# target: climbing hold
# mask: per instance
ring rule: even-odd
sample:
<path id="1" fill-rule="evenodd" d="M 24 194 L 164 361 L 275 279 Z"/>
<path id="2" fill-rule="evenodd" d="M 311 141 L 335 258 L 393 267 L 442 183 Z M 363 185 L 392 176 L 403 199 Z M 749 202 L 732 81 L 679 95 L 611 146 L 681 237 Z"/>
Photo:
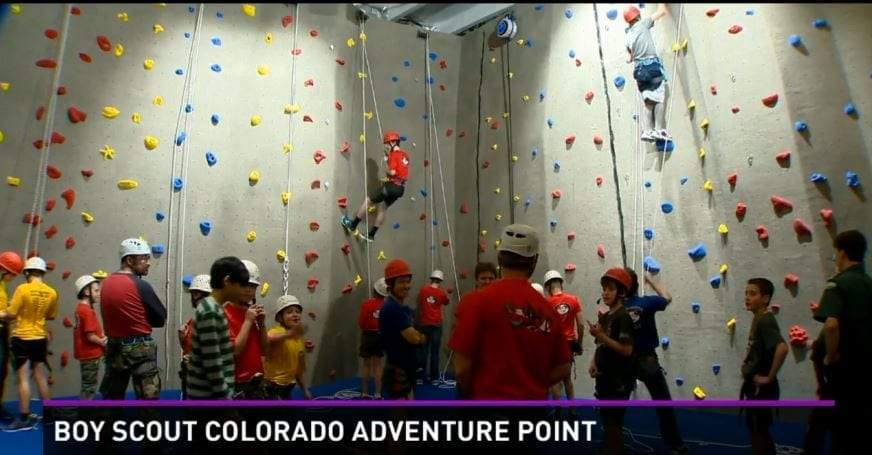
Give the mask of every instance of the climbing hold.
<path id="1" fill-rule="evenodd" d="M 387 259 L 387 258 L 383 250 L 380 250 L 377 257 L 377 260 L 382 261 Z"/>
<path id="2" fill-rule="evenodd" d="M 502 217 L 502 215 L 500 214 L 496 214 L 495 216 L 495 220 L 497 221 L 501 221 Z M 556 224 L 556 222 L 552 222 L 555 224 Z"/>
<path id="3" fill-rule="evenodd" d="M 267 32 L 265 35 L 264 39 L 267 44 L 271 44 L 273 40 L 273 36 L 271 32 Z"/>
<path id="4" fill-rule="evenodd" d="M 56 68 L 57 64 L 53 59 L 41 59 L 36 62 L 36 66 L 43 68 L 51 69 Z"/>
<path id="5" fill-rule="evenodd" d="M 304 122 L 313 123 L 313 119 L 308 115 L 304 115 L 302 121 Z"/>
<path id="6" fill-rule="evenodd" d="M 824 175 L 820 173 L 812 173 L 810 176 L 810 181 L 814 183 L 826 183 L 828 178 Z"/>
<path id="7" fill-rule="evenodd" d="M 740 110 L 741 109 L 737 106 L 733 106 L 731 109 L 731 112 L 735 114 L 739 112 Z"/>
<path id="8" fill-rule="evenodd" d="M 45 209 L 43 209 L 47 212 L 52 211 L 56 204 L 56 202 L 54 198 L 50 198 L 46 200 Z"/>
<path id="9" fill-rule="evenodd" d="M 765 226 L 761 224 L 756 227 L 756 231 L 758 235 L 758 240 L 764 241 L 768 239 L 769 238 L 769 234 L 768 230 Z"/>
<path id="10" fill-rule="evenodd" d="M 672 212 L 674 208 L 672 203 L 668 202 L 663 202 L 661 205 L 661 209 L 664 214 L 668 214 Z"/>
<path id="11" fill-rule="evenodd" d="M 222 41 L 221 38 L 216 36 L 211 38 L 211 43 L 216 46 L 220 46 L 222 45 Z"/>
<path id="12" fill-rule="evenodd" d="M 554 171 L 555 172 L 559 172 L 560 168 L 561 168 L 561 164 L 559 160 L 555 160 L 553 165 Z"/>
<path id="13" fill-rule="evenodd" d="M 571 49 L 569 52 L 569 58 L 574 59 L 576 55 L 575 51 Z"/>
<path id="14" fill-rule="evenodd" d="M 105 118 L 112 119 L 116 118 L 120 113 L 120 112 L 116 107 L 112 106 L 105 106 L 102 111 L 102 114 Z"/>
<path id="15" fill-rule="evenodd" d="M 719 273 L 722 275 L 724 275 L 727 273 L 728 269 L 728 265 L 726 264 L 722 264 L 719 269 Z"/>
<path id="16" fill-rule="evenodd" d="M 727 181 L 731 188 L 735 188 L 737 182 L 737 178 L 738 176 L 737 172 L 733 172 L 727 175 Z"/>
<path id="17" fill-rule="evenodd" d="M 314 180 L 313 180 L 310 185 L 310 189 L 319 189 L 321 188 L 321 184 L 320 180 L 316 180 L 318 179 Z"/>
<path id="18" fill-rule="evenodd" d="M 693 313 L 699 313 L 699 312 L 701 308 L 701 304 L 697 302 L 692 302 L 691 307 Z"/>
<path id="19" fill-rule="evenodd" d="M 649 272 L 653 274 L 659 273 L 661 269 L 660 264 L 653 258 L 649 256 L 645 256 L 644 261 L 644 269 Z"/>
<path id="20" fill-rule="evenodd" d="M 575 271 L 576 269 L 577 268 L 575 264 L 570 262 L 565 265 L 564 269 L 566 273 L 571 273 Z"/>
<path id="21" fill-rule="evenodd" d="M 771 108 L 775 106 L 777 104 L 779 97 L 778 93 L 774 92 L 773 93 L 765 97 L 761 100 L 764 105 Z"/>
<path id="22" fill-rule="evenodd" d="M 551 194 L 552 198 L 557 199 L 559 199 L 562 195 L 562 194 L 561 190 L 557 189 L 556 189 L 551 192 Z"/>
<path id="23" fill-rule="evenodd" d="M 186 138 L 186 132 L 182 131 L 178 134 L 178 135 L 175 142 L 177 146 L 181 146 L 184 142 Z"/>
<path id="24" fill-rule="evenodd" d="M 793 287 L 798 285 L 799 283 L 799 276 L 793 273 L 789 273 L 785 276 L 784 281 L 784 286 L 787 287 Z"/>
<path id="25" fill-rule="evenodd" d="M 154 34 L 158 34 L 164 31 L 164 29 L 161 24 L 157 23 L 156 22 L 153 26 L 153 30 Z"/>
<path id="26" fill-rule="evenodd" d="M 626 80 L 623 76 L 618 76 L 614 78 L 614 84 L 618 89 L 622 88 L 625 84 Z"/>
<path id="27" fill-rule="evenodd" d="M 319 149 L 314 152 L 313 158 L 316 164 L 320 164 L 326 157 L 322 150 Z"/>
<path id="28" fill-rule="evenodd" d="M 803 236 L 809 236 L 813 234 L 810 227 L 805 221 L 800 218 L 796 218 L 793 222 L 793 226 L 794 230 L 798 236 L 802 237 Z"/>
<path id="29" fill-rule="evenodd" d="M 673 152 L 675 145 L 675 141 L 671 139 L 667 141 L 663 140 L 656 140 L 655 145 L 656 149 L 661 152 Z"/>
<path id="30" fill-rule="evenodd" d="M 672 49 L 673 52 L 677 52 L 681 50 L 683 50 L 687 48 L 689 42 L 688 38 L 684 38 L 681 42 L 677 42 L 673 44 Z"/>
<path id="31" fill-rule="evenodd" d="M 791 152 L 787 150 L 784 150 L 776 155 L 776 160 L 782 163 L 784 163 L 789 162 L 791 154 Z"/>
<path id="32" fill-rule="evenodd" d="M 846 185 L 852 188 L 856 188 L 860 187 L 859 175 L 855 172 L 849 170 L 845 172 L 845 179 Z"/>
<path id="33" fill-rule="evenodd" d="M 496 187 L 494 190 L 495 195 L 496 194 L 500 194 L 501 193 L 501 189 L 500 187 Z"/>
<path id="34" fill-rule="evenodd" d="M 285 206 L 287 206 L 289 202 L 290 196 L 291 198 L 291 193 L 287 192 L 281 192 L 281 196 L 282 204 Z"/>
<path id="35" fill-rule="evenodd" d="M 203 236 L 209 235 L 213 227 L 213 223 L 210 220 L 206 219 L 207 220 L 202 220 L 199 225 L 200 230 Z"/>
<path id="36" fill-rule="evenodd" d="M 688 251 L 688 255 L 694 260 L 699 260 L 705 257 L 707 253 L 705 245 L 703 243 L 699 243 Z"/>
<path id="37" fill-rule="evenodd" d="M 773 195 L 770 199 L 774 209 L 777 212 L 784 212 L 792 210 L 793 206 L 792 202 L 787 199 L 777 195 Z"/>
<path id="38" fill-rule="evenodd" d="M 744 28 L 740 25 L 737 24 L 732 26 L 728 29 L 728 32 L 731 34 L 736 34 L 740 33 L 743 29 Z"/>
<path id="39" fill-rule="evenodd" d="M 117 185 L 119 189 L 124 190 L 134 189 L 138 186 L 138 182 L 136 180 L 128 179 L 123 179 L 118 181 Z"/>
<path id="40" fill-rule="evenodd" d="M 687 183 L 688 179 L 687 175 L 680 178 L 680 184 L 683 185 Z"/>
<path id="41" fill-rule="evenodd" d="M 289 15 L 282 17 L 281 22 L 283 28 L 287 28 L 293 21 L 293 16 Z"/>
<path id="42" fill-rule="evenodd" d="M 71 209 L 75 202 L 76 194 L 75 190 L 71 188 L 67 188 L 61 193 L 61 197 L 66 203 L 66 208 Z"/>
<path id="43" fill-rule="evenodd" d="M 44 234 L 47 239 L 51 239 L 58 231 L 57 225 L 53 225 L 47 229 Z"/>
<path id="44" fill-rule="evenodd" d="M 649 180 L 645 180 L 644 185 L 646 188 L 650 188 L 652 186 L 652 182 Z"/>
<path id="45" fill-rule="evenodd" d="M 257 115 L 255 115 L 250 118 L 250 124 L 252 127 L 257 126 L 261 123 L 262 119 L 261 116 Z"/>
<path id="46" fill-rule="evenodd" d="M 601 258 L 605 258 L 605 249 L 604 245 L 600 244 L 598 244 L 597 247 L 597 255 Z"/>
<path id="47" fill-rule="evenodd" d="M 713 191 L 713 182 L 710 180 L 706 180 L 704 183 L 703 187 L 706 191 L 711 192 Z"/>
<path id="48" fill-rule="evenodd" d="M 252 242 L 256 240 L 257 235 L 255 231 L 253 230 L 249 231 L 248 231 L 246 235 L 246 239 L 248 242 Z"/>
<path id="49" fill-rule="evenodd" d="M 615 20 L 618 14 L 618 13 L 617 9 L 612 9 L 608 11 L 607 11 L 606 15 L 608 19 L 613 20 Z"/>
<path id="50" fill-rule="evenodd" d="M 255 17 L 256 13 L 256 6 L 251 4 L 243 4 L 242 7 L 242 13 L 249 17 Z"/>
<path id="51" fill-rule="evenodd" d="M 261 297 L 266 297 L 270 289 L 270 285 L 268 282 L 264 282 L 261 287 L 260 294 Z"/>
<path id="52" fill-rule="evenodd" d="M 79 53 L 78 55 L 81 61 L 85 62 L 86 63 L 90 63 L 92 62 L 92 58 L 86 53 Z"/>
<path id="53" fill-rule="evenodd" d="M 567 19 L 571 19 L 573 15 L 573 13 L 571 9 L 567 8 L 564 12 L 564 14 Z"/>
<path id="54" fill-rule="evenodd" d="M 217 158 L 213 152 L 209 151 L 210 152 L 207 152 L 205 156 L 207 164 L 207 165 L 212 166 L 214 166 L 217 162 Z"/>
<path id="55" fill-rule="evenodd" d="M 713 373 L 716 375 L 718 375 L 721 369 L 721 365 L 717 363 L 713 363 L 712 366 Z"/>
<path id="56" fill-rule="evenodd" d="M 698 155 L 701 159 L 705 157 L 706 155 L 706 151 L 704 148 L 700 147 L 699 150 Z"/>
<path id="57" fill-rule="evenodd" d="M 65 142 L 65 138 L 62 134 L 57 132 L 53 132 L 51 136 L 51 143 L 54 144 L 62 144 Z"/>
<path id="58" fill-rule="evenodd" d="M 279 263 L 283 263 L 285 262 L 287 258 L 287 254 L 286 253 L 283 249 L 279 249 L 276 253 L 276 258 Z"/>
<path id="59" fill-rule="evenodd" d="M 217 73 L 222 71 L 222 69 L 220 65 L 218 64 L 214 64 L 210 66 L 210 68 L 212 71 Z"/>
<path id="60" fill-rule="evenodd" d="M 801 47 L 802 45 L 802 40 L 800 36 L 796 34 L 793 34 L 788 37 L 788 42 L 791 46 L 796 47 Z"/>
<path id="61" fill-rule="evenodd" d="M 248 178 L 250 185 L 254 185 L 258 183 L 260 178 L 260 174 L 258 170 L 252 170 L 249 174 Z"/>
<path id="62" fill-rule="evenodd" d="M 701 129 L 705 129 L 708 128 L 709 124 L 709 121 L 707 117 L 700 122 L 699 126 Z"/>
<path id="63" fill-rule="evenodd" d="M 154 150 L 159 145 L 159 141 L 156 137 L 152 136 L 148 135 L 150 136 L 145 136 L 144 140 L 144 144 L 147 150 Z"/>
<path id="64" fill-rule="evenodd" d="M 832 209 L 824 209 L 820 210 L 820 215 L 826 227 L 831 227 L 833 219 L 833 213 Z"/>
<path id="65" fill-rule="evenodd" d="M 826 19 L 820 18 L 818 19 L 817 19 L 812 22 L 812 26 L 815 28 L 821 29 L 829 27 L 828 21 Z"/>
<path id="66" fill-rule="evenodd" d="M 104 145 L 104 147 L 100 149 L 100 152 L 103 157 L 104 160 L 109 159 L 114 159 L 115 151 L 113 148 L 107 145 Z"/>
<path id="67" fill-rule="evenodd" d="M 98 46 L 102 51 L 107 52 L 108 52 L 112 50 L 112 46 L 110 41 L 107 36 L 99 35 L 101 36 L 97 36 L 96 41 L 97 39 Z"/>
<path id="68" fill-rule="evenodd" d="M 114 54 L 116 57 L 120 57 L 124 54 L 124 49 L 123 44 L 119 43 L 115 46 L 114 50 Z"/>
<path id="69" fill-rule="evenodd" d="M 56 167 L 52 165 L 47 165 L 46 170 L 46 172 L 49 178 L 55 179 L 59 179 L 62 175 L 61 171 Z"/>
<path id="70" fill-rule="evenodd" d="M 155 215 L 155 219 L 159 222 L 163 221 L 165 218 L 165 214 L 162 212 L 156 212 Z"/>
<path id="71" fill-rule="evenodd" d="M 89 224 L 90 223 L 94 221 L 94 216 L 87 212 L 80 212 L 81 216 L 84 222 Z"/>
<path id="72" fill-rule="evenodd" d="M 695 109 L 696 105 L 695 101 L 692 99 L 688 102 L 687 107 L 688 108 L 686 109 L 691 110 Z"/>
<path id="73" fill-rule="evenodd" d="M 270 72 L 270 68 L 266 65 L 259 65 L 257 68 L 257 73 L 261 76 L 267 76 Z"/>
<path id="74" fill-rule="evenodd" d="M 36 114 L 36 120 L 41 121 L 44 115 L 45 110 L 45 106 L 41 106 L 37 109 Z"/>
<path id="75" fill-rule="evenodd" d="M 706 394 L 704 390 L 701 386 L 695 386 L 693 390 L 694 397 L 699 400 L 703 400 L 706 398 Z"/>
<path id="76" fill-rule="evenodd" d="M 644 237 L 649 240 L 650 240 L 653 238 L 654 234 L 654 230 L 651 228 L 645 228 L 643 231 Z"/>
<path id="77" fill-rule="evenodd" d="M 601 176 L 597 176 L 595 180 L 597 186 L 601 186 L 603 182 L 603 177 Z"/>
<path id="78" fill-rule="evenodd" d="M 714 17 L 719 11 L 719 9 L 717 8 L 713 8 L 706 11 L 706 15 L 709 17 Z"/>
<path id="79" fill-rule="evenodd" d="M 725 224 L 720 224 L 718 228 L 718 233 L 724 235 L 728 234 L 729 232 L 728 226 Z"/>
<path id="80" fill-rule="evenodd" d="M 184 184 L 183 180 L 181 178 L 177 177 L 175 178 L 174 178 L 172 183 L 174 191 L 179 191 L 183 188 Z"/>
<path id="81" fill-rule="evenodd" d="M 808 124 L 802 121 L 796 121 L 794 125 L 794 127 L 796 131 L 801 133 L 809 131 L 808 130 Z"/>
<path id="82" fill-rule="evenodd" d="M 603 138 L 600 134 L 596 134 L 593 136 L 593 140 L 594 144 L 599 145 L 601 145 L 603 142 Z"/>
<path id="83" fill-rule="evenodd" d="M 154 97 L 153 102 L 154 105 L 158 106 L 162 105 L 164 101 L 162 97 L 158 95 L 159 96 Z"/>
<path id="84" fill-rule="evenodd" d="M 68 110 L 68 117 L 71 122 L 75 124 L 76 123 L 84 122 L 88 116 L 85 112 L 81 111 L 74 107 L 70 107 Z"/>
<path id="85" fill-rule="evenodd" d="M 851 116 L 855 116 L 857 113 L 856 106 L 855 108 L 854 104 L 849 102 L 844 106 L 843 111 L 845 115 Z"/>
<path id="86" fill-rule="evenodd" d="M 165 246 L 162 244 L 155 244 L 151 246 L 151 249 L 152 255 L 159 256 L 165 253 Z"/>

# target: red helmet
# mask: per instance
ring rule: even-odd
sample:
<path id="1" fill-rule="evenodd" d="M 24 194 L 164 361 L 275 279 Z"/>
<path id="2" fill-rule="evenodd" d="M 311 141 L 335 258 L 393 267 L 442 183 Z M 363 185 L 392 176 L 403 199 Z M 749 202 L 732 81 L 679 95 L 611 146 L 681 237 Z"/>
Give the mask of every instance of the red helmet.
<path id="1" fill-rule="evenodd" d="M 405 276 L 411 276 L 412 272 L 407 262 L 401 259 L 394 259 L 387 263 L 384 270 L 384 278 L 386 281 L 395 278 Z"/>
<path id="2" fill-rule="evenodd" d="M 22 273 L 24 265 L 24 261 L 22 259 L 17 253 L 11 251 L 7 251 L 0 254 L 0 268 L 4 269 L 10 273 L 14 275 L 18 275 Z"/>
<path id="3" fill-rule="evenodd" d="M 637 19 L 640 15 L 640 11 L 636 6 L 631 6 L 624 10 L 623 17 L 627 23 L 631 23 Z"/>
<path id="4" fill-rule="evenodd" d="M 624 268 L 618 267 L 608 269 L 605 273 L 601 278 L 601 284 L 605 279 L 610 279 L 616 282 L 624 287 L 628 291 L 632 286 L 632 279 L 628 272 Z"/>
<path id="5" fill-rule="evenodd" d="M 387 144 L 393 141 L 399 142 L 400 140 L 400 136 L 398 132 L 391 130 L 386 132 L 385 131 L 383 138 L 383 144 Z"/>

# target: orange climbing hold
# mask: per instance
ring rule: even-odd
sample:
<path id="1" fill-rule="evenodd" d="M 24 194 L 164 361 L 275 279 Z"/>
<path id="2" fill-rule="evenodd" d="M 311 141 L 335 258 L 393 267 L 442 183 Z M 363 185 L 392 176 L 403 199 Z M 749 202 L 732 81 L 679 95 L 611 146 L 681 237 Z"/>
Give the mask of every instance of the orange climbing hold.
<path id="1" fill-rule="evenodd" d="M 61 193 L 61 197 L 65 200 L 67 209 L 71 209 L 74 204 L 76 197 L 75 189 L 68 188 Z"/>
<path id="2" fill-rule="evenodd" d="M 448 65 L 446 60 L 443 59 L 439 61 L 440 70 L 441 69 L 447 69 Z"/>
<path id="3" fill-rule="evenodd" d="M 793 273 L 789 273 L 785 276 L 784 280 L 784 284 L 786 288 L 787 287 L 797 286 L 799 282 L 799 276 Z"/>
<path id="4" fill-rule="evenodd" d="M 40 150 L 44 147 L 44 143 L 43 140 L 40 139 L 33 142 L 34 147 Z"/>
<path id="5" fill-rule="evenodd" d="M 51 69 L 56 68 L 57 64 L 54 59 L 41 59 L 36 62 L 36 66 L 43 68 Z"/>
<path id="6" fill-rule="evenodd" d="M 826 227 L 830 227 L 832 226 L 833 218 L 833 213 L 832 209 L 821 209 L 820 211 L 820 215 Z"/>
<path id="7" fill-rule="evenodd" d="M 85 62 L 86 63 L 91 63 L 92 61 L 92 59 L 90 55 L 86 53 L 79 53 L 78 55 L 81 61 Z"/>
<path id="8" fill-rule="evenodd" d="M 56 167 L 52 165 L 47 165 L 46 170 L 46 172 L 49 178 L 54 179 L 58 179 L 62 176 L 62 172 Z"/>
<path id="9" fill-rule="evenodd" d="M 298 48 L 296 48 L 292 50 L 291 54 L 295 56 L 297 56 L 301 54 L 302 53 L 302 49 Z"/>
<path id="10" fill-rule="evenodd" d="M 52 237 L 57 234 L 58 230 L 58 229 L 56 225 L 52 225 L 44 232 L 45 237 L 48 239 L 54 238 Z"/>
<path id="11" fill-rule="evenodd" d="M 443 247 L 448 247 L 450 244 L 451 243 L 447 240 L 443 240 L 441 243 Z"/>
<path id="12" fill-rule="evenodd" d="M 809 236 L 813 234 L 810 227 L 805 221 L 800 218 L 796 218 L 793 222 L 793 226 L 794 230 L 798 236 Z"/>
<path id="13" fill-rule="evenodd" d="M 112 46 L 110 41 L 108 37 L 102 35 L 98 35 L 96 39 L 98 45 L 101 50 L 105 52 L 109 52 L 112 50 Z"/>

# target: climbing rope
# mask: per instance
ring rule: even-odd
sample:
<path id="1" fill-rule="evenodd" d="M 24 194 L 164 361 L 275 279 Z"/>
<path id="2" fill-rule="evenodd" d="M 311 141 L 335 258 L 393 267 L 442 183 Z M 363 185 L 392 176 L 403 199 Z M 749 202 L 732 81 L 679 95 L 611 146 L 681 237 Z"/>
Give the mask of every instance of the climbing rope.
<path id="1" fill-rule="evenodd" d="M 284 247 L 285 257 L 282 263 L 282 289 L 283 295 L 288 295 L 289 279 L 289 265 L 290 261 L 289 252 L 289 237 L 291 214 L 290 202 L 292 159 L 293 153 L 293 141 L 295 129 L 295 121 L 293 112 L 289 117 L 289 128 L 288 143 L 291 148 L 288 152 L 287 167 L 286 192 L 289 196 L 288 202 L 285 207 Z M 291 72 L 291 83 L 290 102 L 292 106 L 296 103 L 296 69 L 297 55 L 292 51 Z M 295 4 L 294 25 L 294 32 L 293 36 L 292 49 L 296 49 L 297 47 L 299 16 L 299 4 Z"/>
<path id="2" fill-rule="evenodd" d="M 64 4 L 64 17 L 61 32 L 61 38 L 55 59 L 57 65 L 52 79 L 48 111 L 42 137 L 44 150 L 40 157 L 31 212 L 31 223 L 28 223 L 24 252 L 21 256 L 27 258 L 31 250 L 30 246 L 31 238 L 34 242 L 33 250 L 38 252 L 39 235 L 32 235 L 36 225 L 35 221 L 42 218 L 44 197 L 47 180 L 47 166 L 51 155 L 52 133 L 55 118 L 58 96 L 57 92 L 63 66 L 63 58 L 67 42 L 71 12 L 71 4 Z"/>
<path id="3" fill-rule="evenodd" d="M 362 38 L 361 51 L 361 65 L 363 76 L 361 79 L 361 91 L 362 113 L 361 117 L 362 127 L 363 147 L 362 160 L 364 176 L 363 181 L 363 191 L 364 201 L 367 201 L 369 192 L 367 191 L 368 175 L 366 163 L 367 153 L 366 116 L 366 81 L 365 79 L 369 77 L 368 70 L 366 48 L 366 40 Z M 367 280 L 369 287 L 367 292 L 371 294 L 374 286 L 372 278 L 370 241 L 368 240 L 369 226 L 369 204 L 366 204 L 363 221 L 367 239 L 365 240 L 367 276 Z M 359 24 L 360 36 L 365 36 L 364 16 L 359 17 Z M 380 121 L 377 115 L 377 121 L 381 135 Z M 374 91 L 373 87 L 373 98 L 375 101 Z"/>
<path id="4" fill-rule="evenodd" d="M 504 117 L 505 125 L 507 148 L 506 146 L 508 173 L 508 194 L 510 217 L 509 223 L 514 225 L 515 221 L 514 181 L 514 162 L 512 161 L 513 149 L 511 103 L 512 96 L 511 85 L 511 79 L 509 76 L 511 69 L 510 54 L 511 46 L 501 46 L 501 64 L 502 72 L 501 77 L 503 84 L 504 108 L 503 112 L 508 115 Z"/>

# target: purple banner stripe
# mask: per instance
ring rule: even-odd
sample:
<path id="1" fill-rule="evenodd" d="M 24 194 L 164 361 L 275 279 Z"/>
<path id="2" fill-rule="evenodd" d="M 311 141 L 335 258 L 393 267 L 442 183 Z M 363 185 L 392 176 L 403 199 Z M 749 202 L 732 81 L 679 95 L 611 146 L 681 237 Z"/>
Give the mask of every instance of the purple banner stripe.
<path id="1" fill-rule="evenodd" d="M 827 400 L 787 400 L 765 401 L 722 400 L 681 400 L 663 401 L 641 400 L 569 400 L 555 401 L 539 400 L 519 401 L 497 400 L 464 401 L 458 400 L 383 401 L 345 400 L 315 400 L 311 401 L 213 400 L 166 401 L 146 400 L 141 401 L 129 400 L 111 400 L 91 401 L 69 400 L 48 400 L 44 402 L 44 407 L 107 407 L 190 408 L 227 407 L 233 408 L 264 407 L 327 408 L 380 408 L 397 407 L 420 408 L 465 407 L 617 407 L 644 408 L 665 407 L 680 408 L 728 408 L 751 407 L 804 408 L 833 407 L 835 402 Z"/>

